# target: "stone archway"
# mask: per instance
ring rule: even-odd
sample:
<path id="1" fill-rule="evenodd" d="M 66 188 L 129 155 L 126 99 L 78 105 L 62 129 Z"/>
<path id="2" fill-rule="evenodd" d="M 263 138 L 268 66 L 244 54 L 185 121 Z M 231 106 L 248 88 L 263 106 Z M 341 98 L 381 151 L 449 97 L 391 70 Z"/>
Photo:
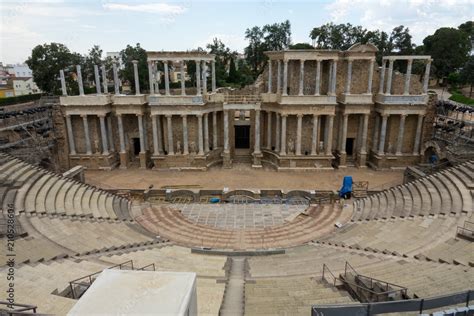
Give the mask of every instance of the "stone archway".
<path id="1" fill-rule="evenodd" d="M 422 156 L 423 154 L 422 161 L 424 163 L 429 163 L 430 161 L 430 157 L 434 154 L 438 157 L 438 161 L 441 161 L 446 159 L 446 151 L 442 149 L 439 143 L 435 141 L 431 140 L 423 144 L 422 151 Z"/>

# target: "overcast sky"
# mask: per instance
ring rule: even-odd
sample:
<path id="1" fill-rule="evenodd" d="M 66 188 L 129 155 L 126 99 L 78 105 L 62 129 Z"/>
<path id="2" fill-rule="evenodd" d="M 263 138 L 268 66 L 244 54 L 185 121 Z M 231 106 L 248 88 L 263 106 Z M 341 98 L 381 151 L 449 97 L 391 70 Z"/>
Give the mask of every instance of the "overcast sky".
<path id="1" fill-rule="evenodd" d="M 0 60 L 5 63 L 23 62 L 30 54 L 35 45 L 52 42 L 61 42 L 72 50 L 84 54 L 96 43 L 106 52 L 122 50 L 127 44 L 139 43 L 147 50 L 183 50 L 203 47 L 216 36 L 233 49 L 240 51 L 247 45 L 244 36 L 246 28 L 283 21 L 289 18 L 292 28 L 292 42 L 310 42 L 309 34 L 312 28 L 329 22 L 340 23 L 348 22 L 370 29 L 381 29 L 389 32 L 395 26 L 402 24 L 409 27 L 415 43 L 421 44 L 423 38 L 443 26 L 456 27 L 463 22 L 474 19 L 474 0 L 379 0 L 291 1 L 263 0 L 247 1 L 209 1 L 187 0 L 182 1 L 112 0 L 93 1 L 89 0 L 0 0 L 1 21 L 0 28 L 1 35 Z"/>

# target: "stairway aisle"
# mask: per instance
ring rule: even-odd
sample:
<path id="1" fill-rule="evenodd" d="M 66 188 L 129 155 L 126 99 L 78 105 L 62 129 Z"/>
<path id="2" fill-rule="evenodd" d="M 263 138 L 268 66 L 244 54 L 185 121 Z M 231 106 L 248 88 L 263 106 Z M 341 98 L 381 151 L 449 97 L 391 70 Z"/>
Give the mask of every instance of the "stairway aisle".
<path id="1" fill-rule="evenodd" d="M 231 266 L 229 278 L 226 288 L 224 299 L 220 311 L 220 315 L 225 316 L 232 316 L 243 315 L 244 311 L 244 305 L 243 307 L 244 298 L 244 294 L 245 282 L 244 278 L 245 272 L 245 257 L 231 257 Z"/>

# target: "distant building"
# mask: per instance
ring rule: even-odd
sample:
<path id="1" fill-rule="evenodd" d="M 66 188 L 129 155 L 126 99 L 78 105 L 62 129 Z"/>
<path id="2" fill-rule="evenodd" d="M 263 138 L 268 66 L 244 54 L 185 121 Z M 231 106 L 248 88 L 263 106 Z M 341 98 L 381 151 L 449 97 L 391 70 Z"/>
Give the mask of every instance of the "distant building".
<path id="1" fill-rule="evenodd" d="M 8 80 L 8 85 L 12 87 L 14 91 L 14 96 L 26 95 L 30 94 L 41 93 L 41 91 L 33 80 L 33 78 L 31 77 L 15 77 Z"/>
<path id="2" fill-rule="evenodd" d="M 5 84 L 0 84 L 0 98 L 12 97 L 15 96 L 15 93 L 13 88 L 12 87 Z"/>
<path id="3" fill-rule="evenodd" d="M 17 64 L 15 65 L 7 65 L 7 70 L 9 74 L 15 77 L 31 77 L 33 76 L 32 71 L 26 64 Z"/>

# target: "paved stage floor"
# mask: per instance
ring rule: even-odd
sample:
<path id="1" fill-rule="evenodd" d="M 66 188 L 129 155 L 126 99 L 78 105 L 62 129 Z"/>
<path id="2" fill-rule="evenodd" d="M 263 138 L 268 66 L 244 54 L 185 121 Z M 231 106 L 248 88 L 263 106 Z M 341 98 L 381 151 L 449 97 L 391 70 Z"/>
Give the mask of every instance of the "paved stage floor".
<path id="1" fill-rule="evenodd" d="M 404 170 L 382 171 L 377 171 L 367 168 L 362 169 L 352 168 L 310 172 L 284 171 L 278 172 L 274 170 L 254 169 L 246 165 L 236 165 L 231 169 L 225 169 L 218 167 L 204 172 L 198 171 L 160 171 L 134 168 L 125 170 L 117 169 L 109 171 L 85 170 L 86 183 L 106 189 L 145 189 L 152 185 L 156 189 L 169 188 L 198 189 L 222 189 L 226 186 L 229 190 L 240 189 L 317 190 L 338 190 L 341 186 L 343 177 L 350 174 L 355 181 L 369 181 L 369 188 L 386 188 L 402 183 Z"/>

